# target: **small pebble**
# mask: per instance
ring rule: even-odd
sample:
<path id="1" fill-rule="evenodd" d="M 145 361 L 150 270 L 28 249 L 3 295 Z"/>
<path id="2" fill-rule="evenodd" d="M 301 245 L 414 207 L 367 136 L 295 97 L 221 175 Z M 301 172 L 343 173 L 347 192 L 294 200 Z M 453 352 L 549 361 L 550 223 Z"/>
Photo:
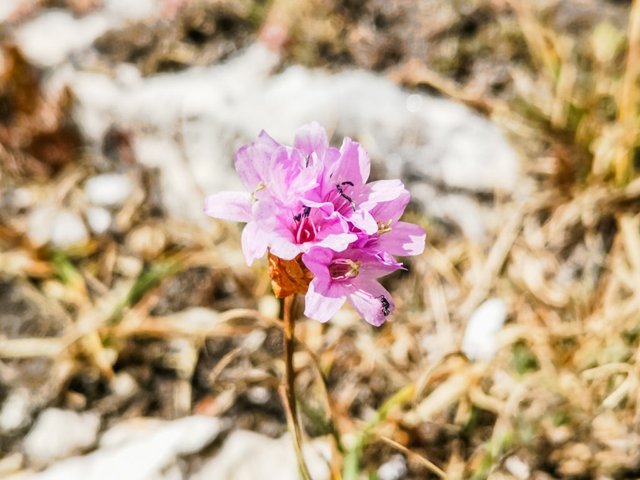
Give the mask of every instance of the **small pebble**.
<path id="1" fill-rule="evenodd" d="M 94 205 L 108 207 L 117 207 L 123 204 L 127 197 L 133 192 L 133 186 L 129 176 L 122 174 L 101 174 L 88 179 L 85 184 L 85 191 L 88 201 Z"/>
<path id="2" fill-rule="evenodd" d="M 28 218 L 27 225 L 27 236 L 31 243 L 37 248 L 46 245 L 50 240 L 54 221 L 56 214 L 56 209 L 51 205 L 40 205 L 31 211 Z"/>
<path id="3" fill-rule="evenodd" d="M 138 390 L 138 386 L 135 379 L 129 374 L 124 372 L 118 374 L 112 379 L 110 383 L 110 387 L 113 393 L 119 397 L 123 398 L 127 398 L 131 396 Z"/>
<path id="4" fill-rule="evenodd" d="M 11 392 L 2 405 L 0 412 L 0 431 L 7 432 L 11 432 L 24 426 L 28 423 L 30 414 L 29 395 L 28 391 L 22 389 L 18 389 Z"/>
<path id="5" fill-rule="evenodd" d="M 498 342 L 497 335 L 502 328 L 507 316 L 507 311 L 506 306 L 503 300 L 497 298 L 493 298 L 486 301 L 476 309 L 469 319 L 465 332 L 462 344 L 462 350 L 471 360 L 483 360 L 487 361 L 493 358 L 498 349 Z"/>
<path id="6" fill-rule="evenodd" d="M 264 387 L 258 386 L 250 388 L 247 392 L 247 397 L 251 403 L 258 405 L 263 405 L 267 403 L 271 397 L 270 390 Z"/>
<path id="7" fill-rule="evenodd" d="M 262 296 L 258 301 L 258 309 L 260 313 L 268 317 L 278 318 L 280 314 L 280 302 L 274 296 L 270 295 Z"/>
<path id="8" fill-rule="evenodd" d="M 88 232 L 80 216 L 70 211 L 61 211 L 56 216 L 53 225 L 51 236 L 51 240 L 52 244 L 58 247 L 67 247 L 85 243 L 88 239 Z"/>
<path id="9" fill-rule="evenodd" d="M 142 225 L 133 229 L 128 235 L 126 243 L 131 253 L 138 255 L 148 261 L 153 259 L 159 255 L 164 250 L 166 243 L 166 237 L 161 228 L 151 225 Z"/>
<path id="10" fill-rule="evenodd" d="M 35 201 L 33 193 L 29 189 L 25 188 L 17 188 L 10 192 L 8 200 L 9 206 L 16 210 L 21 210 L 26 209 L 32 206 Z"/>
<path id="11" fill-rule="evenodd" d="M 109 211 L 102 207 L 89 207 L 86 214 L 87 220 L 89 227 L 94 234 L 99 235 L 104 233 L 108 230 L 110 226 L 112 221 L 112 217 Z"/>
<path id="12" fill-rule="evenodd" d="M 115 267 L 116 272 L 130 278 L 136 277 L 141 273 L 144 266 L 143 262 L 139 259 L 135 257 L 131 256 L 118 256 L 116 260 Z"/>
<path id="13" fill-rule="evenodd" d="M 13 478 L 17 480 L 22 477 L 9 477 L 9 475 L 17 472 L 21 469 L 23 462 L 24 458 L 23 454 L 19 453 L 14 453 L 6 456 L 0 459 L 0 478 Z"/>
<path id="14" fill-rule="evenodd" d="M 405 458 L 401 455 L 394 455 L 390 460 L 381 465 L 377 471 L 378 478 L 381 480 L 399 480 L 406 477 L 407 471 L 407 466 Z"/>
<path id="15" fill-rule="evenodd" d="M 93 445 L 96 441 L 100 423 L 100 417 L 94 413 L 86 413 L 80 414 L 72 411 L 55 408 L 49 408 L 40 414 L 35 424 L 24 440 L 24 451 L 31 461 L 37 464 L 45 464 L 57 459 L 63 458 L 79 452 Z"/>
<path id="16" fill-rule="evenodd" d="M 523 460 L 516 456 L 513 455 L 506 458 L 504 464 L 505 468 L 515 477 L 518 479 L 525 480 L 530 478 L 530 468 Z"/>

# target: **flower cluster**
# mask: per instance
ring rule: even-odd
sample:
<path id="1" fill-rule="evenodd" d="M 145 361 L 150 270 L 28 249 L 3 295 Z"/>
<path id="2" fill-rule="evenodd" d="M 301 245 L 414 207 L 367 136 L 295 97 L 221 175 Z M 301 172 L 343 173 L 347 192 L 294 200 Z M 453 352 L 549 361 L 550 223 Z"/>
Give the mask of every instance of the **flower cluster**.
<path id="1" fill-rule="evenodd" d="M 291 291 L 306 292 L 305 316 L 325 322 L 337 312 L 347 299 L 366 321 L 375 326 L 381 325 L 394 308 L 390 294 L 376 279 L 404 267 L 392 255 L 417 255 L 424 251 L 425 233 L 419 226 L 398 221 L 411 197 L 400 180 L 384 180 L 367 183 L 370 171 L 370 161 L 363 147 L 346 137 L 339 149 L 330 146 L 324 129 L 315 122 L 301 127 L 296 133 L 294 147 L 282 146 L 263 131 L 254 142 L 240 148 L 236 155 L 235 167 L 247 192 L 223 192 L 206 197 L 204 212 L 215 218 L 246 222 L 242 235 L 242 250 L 249 264 L 268 253 L 274 265 L 288 261 L 298 263 L 294 271 L 304 270 L 303 287 Z"/>

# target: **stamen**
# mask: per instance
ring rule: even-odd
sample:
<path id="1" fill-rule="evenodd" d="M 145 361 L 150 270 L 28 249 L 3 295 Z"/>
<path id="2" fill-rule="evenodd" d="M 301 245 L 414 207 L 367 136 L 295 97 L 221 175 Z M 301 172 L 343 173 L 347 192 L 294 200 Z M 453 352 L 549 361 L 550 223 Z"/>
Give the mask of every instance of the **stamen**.
<path id="1" fill-rule="evenodd" d="M 308 218 L 310 214 L 311 208 L 312 207 L 304 206 L 302 212 L 297 214 L 293 216 L 294 221 L 299 222 L 300 222 L 302 218 Z"/>
<path id="2" fill-rule="evenodd" d="M 354 212 L 356 211 L 356 205 L 352 198 L 345 194 L 342 185 L 346 185 L 345 184 L 353 186 L 353 182 L 346 181 L 341 184 L 336 184 L 336 188 L 340 196 L 347 200 L 350 204 L 351 207 Z"/>
<path id="3" fill-rule="evenodd" d="M 378 221 L 378 233 L 381 234 L 387 233 L 392 231 L 391 225 L 393 220 L 389 220 L 385 223 L 381 221 Z"/>
<path id="4" fill-rule="evenodd" d="M 329 266 L 329 272 L 333 280 L 342 280 L 350 278 L 356 277 L 359 273 L 360 262 L 355 262 L 349 259 L 338 259 Z"/>
<path id="5" fill-rule="evenodd" d="M 250 193 L 250 199 L 251 203 L 255 203 L 257 200 L 256 196 L 254 195 L 258 192 L 266 188 L 267 187 L 265 183 L 264 182 L 260 182 L 256 187 L 254 191 Z"/>

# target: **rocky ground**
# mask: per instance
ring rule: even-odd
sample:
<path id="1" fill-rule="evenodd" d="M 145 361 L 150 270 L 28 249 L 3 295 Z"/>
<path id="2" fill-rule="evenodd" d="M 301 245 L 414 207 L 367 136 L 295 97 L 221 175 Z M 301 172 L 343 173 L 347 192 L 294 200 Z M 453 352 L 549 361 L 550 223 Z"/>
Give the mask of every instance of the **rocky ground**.
<path id="1" fill-rule="evenodd" d="M 347 308 L 326 326 L 301 317 L 298 323 L 297 386 L 306 438 L 305 455 L 314 478 L 517 478 L 631 478 L 639 475 L 637 281 L 640 275 L 640 185 L 636 179 L 639 53 L 626 46 L 640 36 L 627 22 L 640 17 L 640 7 L 604 0 L 524 2 L 520 0 L 426 1 L 82 0 L 3 0 L 0 9 L 0 476 L 15 479 L 211 479 L 298 478 L 278 385 L 284 369 L 278 303 L 272 296 L 264 264 L 248 268 L 239 249 L 239 227 L 206 218 L 201 212 L 204 195 L 239 183 L 232 168 L 233 152 L 263 129 L 286 143 L 300 124 L 318 119 L 337 141 L 347 135 L 363 143 L 374 161 L 374 177 L 401 177 L 413 194 L 408 218 L 426 227 L 429 245 L 425 254 L 385 281 L 399 305 L 394 320 L 374 330 Z"/>

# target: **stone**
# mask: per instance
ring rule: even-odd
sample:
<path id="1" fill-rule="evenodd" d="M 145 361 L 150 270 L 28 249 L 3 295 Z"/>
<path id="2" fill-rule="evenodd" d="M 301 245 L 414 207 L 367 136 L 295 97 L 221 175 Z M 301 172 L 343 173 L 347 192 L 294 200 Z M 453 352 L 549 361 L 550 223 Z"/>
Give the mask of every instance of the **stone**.
<path id="1" fill-rule="evenodd" d="M 106 209 L 102 207 L 88 207 L 86 214 L 87 222 L 92 232 L 97 235 L 101 235 L 107 231 L 111 225 L 112 221 L 112 217 L 110 212 Z"/>
<path id="2" fill-rule="evenodd" d="M 28 217 L 27 224 L 27 230 L 26 235 L 34 247 L 40 247 L 45 245 L 50 241 L 56 212 L 56 208 L 52 205 L 48 204 L 44 204 L 38 206 L 31 211 Z"/>
<path id="3" fill-rule="evenodd" d="M 276 478 L 280 480 L 297 480 L 299 476 L 296 457 L 293 449 L 292 440 L 288 434 L 276 439 L 271 438 L 254 432 L 239 430 L 231 433 L 224 443 L 221 449 L 196 472 L 191 476 L 189 480 L 226 480 L 232 478 L 236 480 L 247 480 Z M 314 480 L 330 479 L 330 475 L 328 463 L 330 456 L 331 448 L 329 442 L 324 439 L 316 439 L 303 445 L 303 452 L 309 472 Z"/>
<path id="4" fill-rule="evenodd" d="M 408 471 L 406 459 L 401 455 L 394 455 L 393 457 L 378 468 L 377 473 L 379 480 L 400 480 L 406 477 Z"/>
<path id="5" fill-rule="evenodd" d="M 118 28 L 130 21 L 141 20 L 155 15 L 159 9 L 156 0 L 138 0 L 134 2 L 125 0 L 103 0 L 103 8 L 94 9 L 90 14 L 76 16 L 67 10 L 53 8 L 42 10 L 37 16 L 16 27 L 15 36 L 19 47 L 30 61 L 44 67 L 56 67 L 78 54 L 89 49 L 97 38 L 110 30 Z M 20 0 L 2 0 L 0 7 L 0 20 L 7 18 L 20 4 Z"/>
<path id="6" fill-rule="evenodd" d="M 115 479 L 140 480 L 165 480 L 182 479 L 177 463 L 180 457 L 195 454 L 214 441 L 226 427 L 225 423 L 219 419 L 202 416 L 191 416 L 172 421 L 140 418 L 122 422 L 116 425 L 103 434 L 97 450 L 86 455 L 71 458 L 57 463 L 45 470 L 32 476 L 30 480 L 87 480 L 111 480 Z"/>
<path id="7" fill-rule="evenodd" d="M 62 210 L 57 213 L 52 226 L 51 239 L 52 245 L 62 248 L 78 245 L 82 245 L 88 241 L 88 233 L 82 218 L 76 213 L 66 210 Z"/>
<path id="8" fill-rule="evenodd" d="M 85 225 L 82 219 L 79 215 L 72 211 L 58 208 L 51 204 L 44 204 L 35 208 L 30 212 L 27 223 L 27 236 L 33 245 L 37 247 L 43 246 L 49 243 L 57 247 L 63 248 L 88 242 L 88 233 Z"/>
<path id="9" fill-rule="evenodd" d="M 45 297 L 27 281 L 16 278 L 6 278 L 0 276 L 0 337 L 12 339 L 17 338 L 59 336 L 70 323 L 69 316 L 56 301 Z"/>
<path id="10" fill-rule="evenodd" d="M 14 389 L 7 397 L 2 404 L 0 411 L 0 431 L 8 433 L 12 432 L 25 426 L 29 423 L 30 417 L 30 410 L 29 391 L 25 389 Z"/>
<path id="11" fill-rule="evenodd" d="M 0 22 L 3 22 L 9 19 L 14 12 L 20 7 L 22 0 L 3 0 L 0 4 Z"/>
<path id="12" fill-rule="evenodd" d="M 94 205 L 106 207 L 117 207 L 123 204 L 133 190 L 133 185 L 128 175 L 122 174 L 111 173 L 98 175 L 90 178 L 85 182 L 85 193 L 88 201 Z"/>
<path id="13" fill-rule="evenodd" d="M 6 369 L 3 373 L 2 383 L 10 392 L 0 408 L 0 430 L 7 431 L 22 428 L 31 423 L 33 412 L 49 403 L 52 399 L 56 398 L 68 372 L 67 365 L 63 362 L 55 362 L 48 358 L 40 357 L 15 360 L 4 360 Z M 4 277 L 0 276 L 0 339 L 43 338 L 61 336 L 71 323 L 70 317 L 55 299 L 46 297 L 27 281 L 19 278 Z"/>
<path id="14" fill-rule="evenodd" d="M 61 459 L 90 447 L 96 442 L 101 417 L 94 413 L 78 413 L 73 411 L 54 408 L 49 408 L 41 413 L 36 422 L 24 440 L 24 451 L 31 462 L 37 465 L 47 464 L 54 460 Z"/>
<path id="15" fill-rule="evenodd" d="M 469 359 L 476 360 L 483 360 L 488 361 L 492 359 L 497 351 L 499 346 L 497 336 L 502 328 L 507 316 L 507 309 L 504 301 L 498 298 L 492 298 L 487 300 L 476 309 L 469 319 L 464 335 L 462 343 L 462 350 Z"/>
<path id="16" fill-rule="evenodd" d="M 498 128 L 485 118 L 459 103 L 425 94 L 405 91 L 387 79 L 368 71 L 352 70 L 335 73 L 292 65 L 277 75 L 270 72 L 278 65 L 279 57 L 258 42 L 223 64 L 190 68 L 181 72 L 121 80 L 70 69 L 58 72 L 52 81 L 58 84 L 70 83 L 78 98 L 77 120 L 97 143 L 110 125 L 117 124 L 134 133 L 135 156 L 143 164 L 161 170 L 164 206 L 171 215 L 202 222 L 202 194 L 241 187 L 233 166 L 234 151 L 264 129 L 279 141 L 290 143 L 297 127 L 313 119 L 323 123 L 338 142 L 342 136 L 350 136 L 362 142 L 374 160 L 374 171 L 404 180 L 425 214 L 459 227 L 467 237 L 482 241 L 497 215 L 491 205 L 483 205 L 479 197 L 498 192 L 502 195 L 523 194 L 519 158 Z"/>
<path id="17" fill-rule="evenodd" d="M 70 13 L 62 10 L 52 9 L 42 13 L 32 20 L 25 23 L 18 28 L 15 33 L 18 45 L 29 60 L 45 67 L 50 67 L 61 63 L 73 54 L 89 47 L 95 39 L 107 31 L 113 24 L 109 17 L 99 13 L 90 14 L 80 18 L 75 17 Z"/>

